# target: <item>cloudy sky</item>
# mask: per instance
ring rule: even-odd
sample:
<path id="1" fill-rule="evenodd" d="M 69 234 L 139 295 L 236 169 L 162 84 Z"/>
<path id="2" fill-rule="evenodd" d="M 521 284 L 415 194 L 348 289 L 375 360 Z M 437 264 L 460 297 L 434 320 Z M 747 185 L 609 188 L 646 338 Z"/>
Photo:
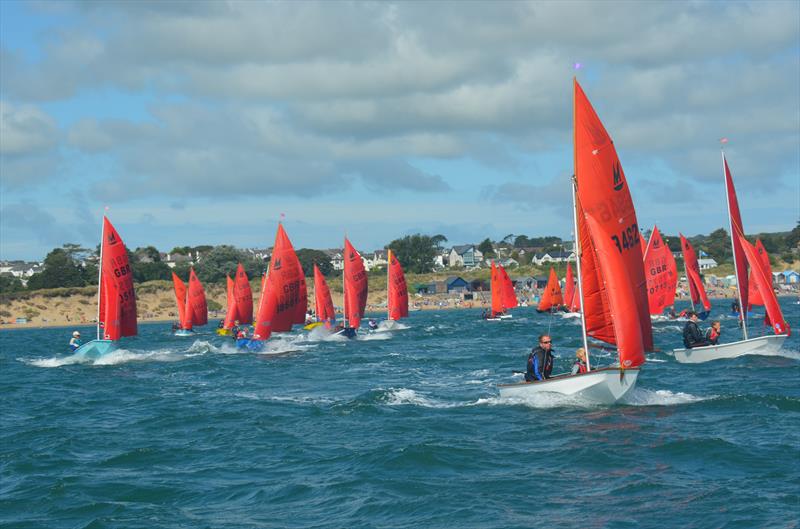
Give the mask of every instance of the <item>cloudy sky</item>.
<path id="1" fill-rule="evenodd" d="M 296 247 L 339 247 L 346 232 L 358 249 L 371 250 L 410 233 L 443 234 L 454 244 L 515 234 L 572 236 L 568 177 L 571 173 L 571 77 L 576 74 L 616 144 L 633 194 L 641 226 L 658 223 L 663 232 L 703 233 L 727 225 L 719 148 L 723 136 L 748 232 L 790 230 L 800 216 L 800 5 L 797 1 L 715 2 L 319 2 L 0 2 L 0 259 L 38 259 L 65 242 L 96 245 L 104 206 L 129 247 L 222 244 L 271 246 L 280 214 Z"/>

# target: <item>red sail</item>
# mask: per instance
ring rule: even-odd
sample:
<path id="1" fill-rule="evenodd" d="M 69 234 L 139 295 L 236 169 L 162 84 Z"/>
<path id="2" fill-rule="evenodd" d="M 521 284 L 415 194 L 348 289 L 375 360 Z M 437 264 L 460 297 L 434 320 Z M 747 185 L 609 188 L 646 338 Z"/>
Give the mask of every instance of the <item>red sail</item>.
<path id="1" fill-rule="evenodd" d="M 653 349 L 652 332 L 638 223 L 625 176 L 612 141 L 581 88 L 575 79 L 575 159 L 578 197 L 583 208 L 589 234 L 594 242 L 598 270 L 604 281 L 612 317 L 621 367 L 635 367 L 645 362 L 644 351 Z"/>
<path id="2" fill-rule="evenodd" d="M 748 312 L 752 306 L 763 306 L 764 302 L 760 293 L 760 292 L 753 283 L 752 279 L 753 273 L 752 267 L 751 266 L 750 276 L 748 280 L 749 284 L 749 290 L 748 297 L 749 301 Z M 772 276 L 771 265 L 769 260 L 769 256 L 759 238 L 756 241 L 755 248 L 764 270 L 768 271 L 770 279 Z"/>
<path id="3" fill-rule="evenodd" d="M 518 302 L 512 281 L 502 265 L 497 266 L 501 284 L 501 301 L 504 308 L 509 309 L 514 308 L 518 306 Z"/>
<path id="4" fill-rule="evenodd" d="M 335 311 L 329 288 L 323 275 L 315 263 L 314 268 L 315 307 L 317 321 L 329 323 L 335 322 Z"/>
<path id="5" fill-rule="evenodd" d="M 234 326 L 235 322 L 238 318 L 238 310 L 234 292 L 235 284 L 233 280 L 228 276 L 226 276 L 227 290 L 227 307 L 226 316 L 224 321 L 223 328 L 229 330 Z"/>
<path id="6" fill-rule="evenodd" d="M 239 263 L 237 267 L 234 283 L 233 293 L 237 309 L 237 318 L 241 324 L 250 324 L 253 320 L 253 299 L 252 292 L 248 277 L 241 263 Z"/>
<path id="7" fill-rule="evenodd" d="M 575 296 L 575 291 L 576 291 L 574 278 L 571 265 L 568 261 L 565 280 L 564 297 L 564 303 L 570 311 L 574 302 Z"/>
<path id="8" fill-rule="evenodd" d="M 738 201 L 731 174 L 724 153 L 722 153 L 723 164 L 726 183 L 726 190 L 728 202 L 728 208 L 732 233 L 732 244 L 735 263 L 735 271 L 737 286 L 741 300 L 741 309 L 740 316 L 745 313 L 748 303 L 748 284 L 747 263 L 740 239 L 735 235 L 739 233 L 744 233 Z"/>
<path id="9" fill-rule="evenodd" d="M 282 332 L 291 330 L 293 323 L 304 323 L 307 304 L 307 292 L 302 267 L 282 224 L 279 224 L 273 249 L 269 273 L 263 285 L 262 294 L 254 332 L 254 339 L 266 339 L 274 332 Z"/>
<path id="10" fill-rule="evenodd" d="M 696 254 L 693 248 L 687 239 L 680 233 L 682 253 L 685 265 L 690 294 L 693 304 L 702 301 L 703 310 L 707 311 L 711 311 L 711 304 L 706 294 L 700 274 L 700 271 Z"/>
<path id="11" fill-rule="evenodd" d="M 751 268 L 752 277 L 763 300 L 767 315 L 765 322 L 773 328 L 775 334 L 783 334 L 790 335 L 790 328 L 788 324 L 785 320 L 776 296 L 772 287 L 772 278 L 771 273 L 765 267 L 755 247 L 746 240 L 743 234 L 739 231 L 737 238 Z"/>
<path id="12" fill-rule="evenodd" d="M 391 320 L 398 320 L 408 316 L 408 292 L 403 270 L 401 265 L 392 251 L 388 249 L 388 297 L 387 301 L 388 317 Z"/>
<path id="13" fill-rule="evenodd" d="M 585 216 L 579 200 L 576 200 L 578 227 L 580 245 L 582 274 L 581 283 L 584 305 L 583 309 L 587 335 L 611 344 L 616 344 L 616 340 L 612 318 L 607 295 L 603 281 L 599 274 L 594 245 L 586 225 Z M 580 298 L 577 304 L 580 310 Z"/>
<path id="14" fill-rule="evenodd" d="M 553 267 L 551 267 L 549 278 L 544 292 L 537 308 L 538 311 L 548 311 L 552 308 L 557 308 L 563 305 L 563 297 L 558 278 Z"/>
<path id="15" fill-rule="evenodd" d="M 345 238 L 344 270 L 345 296 L 345 316 L 350 327 L 356 328 L 359 327 L 361 318 L 363 317 L 366 305 L 368 292 L 368 281 L 362 258 L 352 245 L 349 240 Z"/>
<path id="16" fill-rule="evenodd" d="M 204 288 L 192 268 L 190 271 L 188 290 L 188 304 L 187 311 L 191 306 L 192 316 L 192 324 L 201 326 L 208 324 L 208 314 L 207 303 Z"/>
<path id="17" fill-rule="evenodd" d="M 178 310 L 180 329 L 191 330 L 193 323 L 192 321 L 193 315 L 193 310 L 187 310 L 189 306 L 187 295 L 187 290 L 186 286 L 180 278 L 173 272 L 172 273 L 173 284 Z"/>
<path id="18" fill-rule="evenodd" d="M 674 302 L 677 284 L 677 265 L 670 249 L 664 242 L 657 227 L 655 226 L 647 246 L 644 257 L 644 264 L 646 275 L 650 315 L 660 315 L 666 307 L 673 306 Z"/>
<path id="19" fill-rule="evenodd" d="M 491 293 L 491 316 L 494 317 L 503 312 L 503 307 L 499 272 L 497 267 L 492 260 L 491 267 L 491 277 L 490 281 Z"/>
<path id="20" fill-rule="evenodd" d="M 125 336 L 137 336 L 137 313 L 132 271 L 130 266 L 126 248 L 120 236 L 108 219 L 104 217 L 100 289 L 99 316 L 98 323 L 103 329 L 103 338 L 109 340 L 117 340 Z"/>

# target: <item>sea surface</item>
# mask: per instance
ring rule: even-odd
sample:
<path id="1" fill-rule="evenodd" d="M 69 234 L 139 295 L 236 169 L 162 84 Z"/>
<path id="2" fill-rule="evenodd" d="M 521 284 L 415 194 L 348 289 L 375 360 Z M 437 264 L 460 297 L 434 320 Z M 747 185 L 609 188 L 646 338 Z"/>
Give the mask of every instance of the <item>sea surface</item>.
<path id="1" fill-rule="evenodd" d="M 636 388 L 625 405 L 601 406 L 563 397 L 541 396 L 526 401 L 500 399 L 496 384 L 518 380 L 537 335 L 550 330 L 558 357 L 555 371 L 567 371 L 580 341 L 579 321 L 519 308 L 510 321 L 484 322 L 478 310 L 414 312 L 399 331 L 362 334 L 357 341 L 339 341 L 300 331 L 270 340 L 269 354 L 241 353 L 229 339 L 214 335 L 214 323 L 191 338 L 173 337 L 168 323 L 140 325 L 140 336 L 123 340 L 121 349 L 100 361 L 81 363 L 65 352 L 72 328 L 0 331 L 0 526 L 12 528 L 503 528 L 794 528 L 800 526 L 800 338 L 792 335 L 779 355 L 747 357 L 698 365 L 679 365 L 666 353 L 649 353 Z M 665 351 L 680 346 L 680 322 L 655 322 L 655 345 Z M 791 297 L 781 301 L 789 323 L 800 333 L 800 308 Z M 735 319 L 723 316 L 723 342 L 740 338 Z M 598 351 L 592 363 L 606 366 L 615 360 L 611 351 Z M 765 333 L 759 318 L 750 318 L 752 334 Z M 80 328 L 85 338 L 93 335 L 93 328 Z"/>

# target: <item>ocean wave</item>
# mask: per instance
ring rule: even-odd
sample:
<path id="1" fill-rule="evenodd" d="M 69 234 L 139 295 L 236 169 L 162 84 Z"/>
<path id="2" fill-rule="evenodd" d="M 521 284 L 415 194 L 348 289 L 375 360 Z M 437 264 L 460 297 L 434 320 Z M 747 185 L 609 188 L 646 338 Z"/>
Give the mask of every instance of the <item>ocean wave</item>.
<path id="1" fill-rule="evenodd" d="M 639 387 L 635 387 L 623 400 L 625 404 L 636 406 L 666 406 L 686 404 L 690 404 L 707 400 L 715 399 L 719 396 L 713 395 L 703 397 L 681 392 L 674 392 L 667 390 L 651 390 Z"/>
<path id="2" fill-rule="evenodd" d="M 435 400 L 421 395 L 414 390 L 406 388 L 391 388 L 387 390 L 381 390 L 383 394 L 382 398 L 386 405 L 393 406 L 411 405 L 429 408 L 451 408 L 464 405 L 460 403 L 452 403 Z"/>
<path id="3" fill-rule="evenodd" d="M 357 334 L 357 340 L 362 341 L 376 341 L 387 340 L 391 338 L 391 334 L 382 333 L 378 334 L 370 333 L 365 334 Z"/>

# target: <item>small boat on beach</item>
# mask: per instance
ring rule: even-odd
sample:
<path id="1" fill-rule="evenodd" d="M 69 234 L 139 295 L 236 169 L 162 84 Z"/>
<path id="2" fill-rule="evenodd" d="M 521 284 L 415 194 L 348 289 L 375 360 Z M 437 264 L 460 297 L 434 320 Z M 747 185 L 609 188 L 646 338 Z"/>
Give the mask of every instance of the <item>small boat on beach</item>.
<path id="1" fill-rule="evenodd" d="M 101 236 L 98 287 L 97 338 L 82 345 L 72 353 L 80 357 L 96 359 L 117 349 L 120 338 L 134 336 L 138 334 L 136 299 L 133 283 L 133 276 L 126 248 L 118 233 L 104 214 Z"/>

